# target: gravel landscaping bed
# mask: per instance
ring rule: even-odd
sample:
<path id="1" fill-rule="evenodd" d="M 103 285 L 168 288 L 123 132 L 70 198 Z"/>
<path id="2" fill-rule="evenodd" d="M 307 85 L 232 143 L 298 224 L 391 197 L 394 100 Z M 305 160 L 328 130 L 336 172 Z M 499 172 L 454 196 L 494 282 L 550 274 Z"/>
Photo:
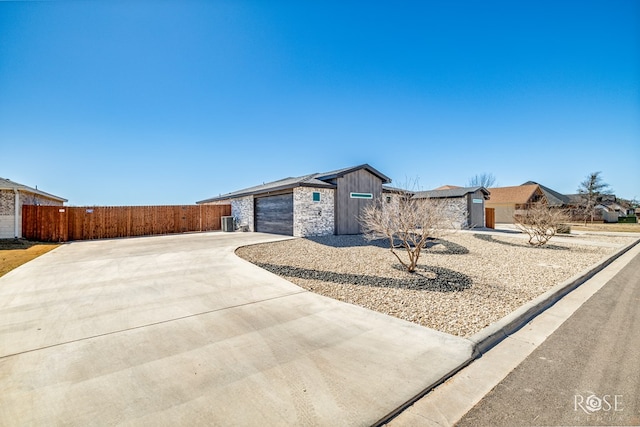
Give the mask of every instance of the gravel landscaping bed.
<path id="1" fill-rule="evenodd" d="M 518 236 L 463 233 L 454 233 L 442 239 L 432 241 L 421 257 L 417 272 L 412 274 L 401 269 L 398 261 L 389 250 L 386 240 L 368 242 L 361 236 L 331 236 L 312 238 L 301 238 L 238 248 L 236 252 L 240 257 L 283 277 L 307 290 L 339 300 L 361 306 L 457 336 L 470 336 L 566 279 L 594 264 L 635 239 L 622 237 L 588 236 L 589 241 L 601 242 L 606 246 L 580 245 L 585 238 L 576 238 L 574 243 L 552 241 L 544 247 L 538 248 L 531 247 Z M 621 245 L 612 248 L 611 242 Z"/>

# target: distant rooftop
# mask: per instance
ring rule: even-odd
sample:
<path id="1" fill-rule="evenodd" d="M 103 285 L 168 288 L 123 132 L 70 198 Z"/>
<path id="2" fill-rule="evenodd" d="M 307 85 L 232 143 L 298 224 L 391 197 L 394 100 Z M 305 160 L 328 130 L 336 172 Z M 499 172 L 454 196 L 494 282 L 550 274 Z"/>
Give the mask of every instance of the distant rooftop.
<path id="1" fill-rule="evenodd" d="M 524 204 L 528 203 L 538 189 L 540 188 L 538 184 L 525 185 L 504 187 L 494 187 L 488 189 L 491 195 L 489 201 L 491 203 L 507 203 Z"/>
<path id="2" fill-rule="evenodd" d="M 468 187 L 444 186 L 449 188 L 438 187 L 438 189 L 427 191 L 419 191 L 414 194 L 413 198 L 451 198 L 462 197 L 469 193 L 473 193 L 479 190 L 486 196 L 489 196 L 490 192 L 485 188 L 481 186 Z"/>
<path id="3" fill-rule="evenodd" d="M 570 198 L 566 195 L 557 192 L 545 186 L 533 181 L 528 181 L 521 185 L 538 185 L 545 195 L 547 202 L 549 206 L 558 207 L 564 206 L 570 204 Z"/>

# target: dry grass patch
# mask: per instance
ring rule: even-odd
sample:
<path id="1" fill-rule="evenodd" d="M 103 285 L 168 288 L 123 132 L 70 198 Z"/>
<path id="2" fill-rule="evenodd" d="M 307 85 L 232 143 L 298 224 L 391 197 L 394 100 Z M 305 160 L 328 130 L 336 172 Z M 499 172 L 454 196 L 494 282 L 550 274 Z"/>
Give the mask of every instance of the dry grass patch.
<path id="1" fill-rule="evenodd" d="M 42 243 L 35 243 L 20 239 L 0 239 L 0 277 L 21 265 L 26 263 L 61 245 L 56 244 Z"/>
<path id="2" fill-rule="evenodd" d="M 585 226 L 584 223 L 571 223 L 572 230 L 579 231 L 587 231 L 610 232 L 625 232 L 640 233 L 640 223 L 596 223 L 592 224 L 588 223 Z"/>

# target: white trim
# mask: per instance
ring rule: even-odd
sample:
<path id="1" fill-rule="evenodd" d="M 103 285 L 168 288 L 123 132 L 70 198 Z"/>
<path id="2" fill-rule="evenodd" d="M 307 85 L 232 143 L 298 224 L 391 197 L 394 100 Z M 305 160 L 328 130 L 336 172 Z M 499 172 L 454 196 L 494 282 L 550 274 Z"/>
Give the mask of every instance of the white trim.
<path id="1" fill-rule="evenodd" d="M 14 237 L 17 238 L 22 237 L 20 236 L 19 227 L 19 223 L 20 205 L 19 200 L 20 202 L 19 190 L 16 188 L 14 188 L 15 195 L 14 204 Z"/>

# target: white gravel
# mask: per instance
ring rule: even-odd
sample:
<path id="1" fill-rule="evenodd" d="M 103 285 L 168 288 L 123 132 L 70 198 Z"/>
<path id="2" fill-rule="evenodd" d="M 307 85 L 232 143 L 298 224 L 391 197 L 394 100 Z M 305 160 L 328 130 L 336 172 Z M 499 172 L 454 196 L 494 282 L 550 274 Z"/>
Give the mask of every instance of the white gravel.
<path id="1" fill-rule="evenodd" d="M 434 242 L 421 256 L 417 272 L 412 274 L 400 269 L 400 264 L 390 251 L 385 240 L 368 242 L 361 236 L 332 236 L 289 240 L 243 247 L 235 251 L 238 255 L 268 270 L 280 275 L 307 290 L 349 303 L 358 305 L 457 336 L 470 336 L 561 282 L 601 260 L 623 246 L 632 242 L 634 238 L 595 236 L 591 235 L 553 240 L 545 247 L 538 248 L 530 247 L 520 236 L 456 233 Z"/>

